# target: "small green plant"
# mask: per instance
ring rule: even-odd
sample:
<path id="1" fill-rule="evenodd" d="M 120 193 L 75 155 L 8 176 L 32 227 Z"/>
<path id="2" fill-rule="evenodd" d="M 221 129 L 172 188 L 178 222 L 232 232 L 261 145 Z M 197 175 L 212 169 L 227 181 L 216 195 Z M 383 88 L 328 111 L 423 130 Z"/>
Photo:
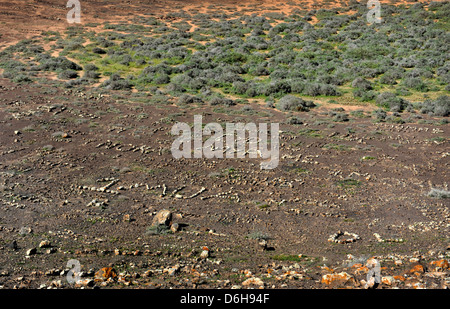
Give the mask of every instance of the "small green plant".
<path id="1" fill-rule="evenodd" d="M 271 238 L 270 235 L 261 231 L 260 231 L 257 230 L 252 232 L 247 235 L 247 238 L 251 239 L 262 240 L 269 240 Z"/>
<path id="2" fill-rule="evenodd" d="M 427 196 L 440 199 L 449 198 L 450 198 L 450 191 L 446 190 L 439 189 L 433 188 L 428 192 Z"/>
<path id="3" fill-rule="evenodd" d="M 363 156 L 361 159 L 361 161 L 374 160 L 376 159 L 376 157 L 370 156 Z"/>
<path id="4" fill-rule="evenodd" d="M 345 189 L 348 188 L 356 187 L 360 186 L 361 182 L 357 180 L 353 179 L 344 179 L 336 182 L 336 185 Z"/>
<path id="5" fill-rule="evenodd" d="M 298 134 L 304 136 L 306 136 L 316 138 L 323 138 L 323 136 L 320 131 L 321 130 L 315 129 L 306 128 L 304 129 L 299 130 Z"/>
<path id="6" fill-rule="evenodd" d="M 303 256 L 296 255 L 292 255 L 278 254 L 280 255 L 275 255 L 271 257 L 273 260 L 282 261 L 287 261 L 300 262 L 303 260 Z"/>
<path id="7" fill-rule="evenodd" d="M 168 226 L 159 224 L 157 225 L 153 225 L 147 228 L 145 234 L 148 235 L 163 235 L 167 234 L 171 232 Z"/>

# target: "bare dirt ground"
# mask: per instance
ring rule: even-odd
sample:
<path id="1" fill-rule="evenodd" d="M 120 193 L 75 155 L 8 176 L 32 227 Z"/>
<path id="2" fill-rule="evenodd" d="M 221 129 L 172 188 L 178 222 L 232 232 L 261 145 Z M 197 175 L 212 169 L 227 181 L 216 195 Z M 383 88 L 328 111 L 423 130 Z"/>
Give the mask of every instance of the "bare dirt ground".
<path id="1" fill-rule="evenodd" d="M 6 79 L 0 79 L 0 286 L 5 288 L 90 287 L 127 288 L 261 288 L 365 288 L 368 258 L 375 257 L 381 262 L 383 279 L 378 288 L 447 288 L 450 284 L 448 267 L 450 220 L 448 199 L 436 199 L 426 195 L 433 187 L 448 190 L 449 150 L 448 146 L 449 126 L 424 123 L 407 124 L 375 123 L 368 117 L 352 117 L 350 122 L 330 124 L 327 112 L 330 108 L 343 107 L 348 113 L 357 110 L 370 115 L 371 106 L 324 105 L 303 115 L 304 125 L 285 124 L 286 114 L 275 110 L 269 121 L 280 123 L 280 164 L 275 170 L 259 170 L 260 159 L 174 159 L 169 151 L 173 138 L 170 133 L 174 120 L 192 123 L 194 114 L 203 114 L 203 122 L 261 122 L 258 113 L 240 116 L 217 114 L 209 107 L 182 110 L 177 106 L 157 106 L 129 100 L 131 92 L 118 96 L 43 87 L 37 84 L 17 85 Z M 46 30 L 64 30 L 69 26 L 65 18 L 68 10 L 62 1 L 10 1 L 0 3 L 0 49 L 25 38 L 31 38 Z M 198 1 L 82 1 L 83 23 L 124 20 L 136 15 L 152 12 L 162 18 L 172 10 L 207 10 L 207 4 Z M 151 230 L 152 220 L 163 208 L 172 211 L 172 223 L 179 223 L 177 232 Z M 220 1 L 225 10 L 238 10 L 251 15 L 252 5 L 261 5 L 259 1 Z M 70 258 L 81 262 L 82 280 L 75 285 L 65 281 Z M 288 10 L 298 6 L 302 9 L 327 6 L 308 1 L 293 5 L 288 2 L 266 1 L 263 6 Z M 264 107 L 256 100 L 250 101 L 253 110 L 264 112 Z M 328 241 L 338 231 L 352 235 L 337 235 L 338 242 Z M 353 242 L 338 243 L 354 235 L 359 235 Z M 208 257 L 202 257 L 202 251 L 208 251 Z M 438 120 L 425 115 L 426 120 Z"/>

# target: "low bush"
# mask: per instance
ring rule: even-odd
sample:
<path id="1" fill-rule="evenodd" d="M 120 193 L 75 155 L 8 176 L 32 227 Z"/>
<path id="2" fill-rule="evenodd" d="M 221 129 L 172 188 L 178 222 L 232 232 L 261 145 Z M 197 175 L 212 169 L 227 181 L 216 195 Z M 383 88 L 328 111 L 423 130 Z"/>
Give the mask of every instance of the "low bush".
<path id="1" fill-rule="evenodd" d="M 303 93 L 310 96 L 317 96 L 321 95 L 328 96 L 338 96 L 342 94 L 336 89 L 337 88 L 333 85 L 317 83 L 309 83 L 311 84 L 306 84 Z"/>
<path id="2" fill-rule="evenodd" d="M 78 73 L 74 70 L 64 70 L 58 74 L 58 77 L 61 79 L 73 79 L 78 77 Z"/>
<path id="3" fill-rule="evenodd" d="M 436 116 L 446 117 L 450 115 L 450 97 L 446 95 L 442 95 L 444 96 L 441 96 L 435 100 L 427 100 L 420 104 L 420 108 L 421 113 Z"/>
<path id="4" fill-rule="evenodd" d="M 98 54 L 106 54 L 106 51 L 103 49 L 98 47 L 94 47 L 92 50 L 93 53 Z"/>
<path id="5" fill-rule="evenodd" d="M 188 104 L 199 103 L 203 103 L 203 101 L 200 97 L 194 96 L 187 94 L 183 94 L 178 98 L 178 102 L 181 104 Z"/>
<path id="6" fill-rule="evenodd" d="M 40 62 L 40 67 L 39 65 L 40 70 L 48 71 L 67 70 L 73 70 L 77 71 L 82 69 L 82 67 L 64 57 L 53 57 L 43 54 L 42 57 L 38 57 L 38 61 Z"/>
<path id="7" fill-rule="evenodd" d="M 387 114 L 384 110 L 380 109 L 376 109 L 378 110 L 373 111 L 373 115 L 374 115 L 377 121 L 385 121 Z"/>
<path id="8" fill-rule="evenodd" d="M 214 97 L 210 99 L 209 104 L 212 106 L 219 105 L 232 106 L 237 104 L 232 100 L 227 98 L 216 96 L 214 96 Z"/>
<path id="9" fill-rule="evenodd" d="M 308 111 L 310 107 L 314 107 L 316 105 L 311 101 L 306 101 L 301 98 L 291 95 L 287 95 L 283 97 L 278 101 L 277 108 L 282 111 Z"/>
<path id="10" fill-rule="evenodd" d="M 400 112 L 404 110 L 408 105 L 408 102 L 402 98 L 396 96 L 396 94 L 388 92 L 383 92 L 376 97 L 376 104 L 381 107 L 382 107 L 394 112 Z"/>
<path id="11" fill-rule="evenodd" d="M 287 123 L 290 124 L 295 125 L 299 125 L 303 124 L 303 120 L 296 116 L 294 116 L 289 118 L 288 117 Z"/>
<path id="12" fill-rule="evenodd" d="M 333 120 L 335 122 L 344 122 L 349 121 L 349 115 L 345 113 L 336 113 L 338 114 L 334 115 Z"/>
<path id="13" fill-rule="evenodd" d="M 110 76 L 110 79 L 105 81 L 105 82 L 101 85 L 107 89 L 112 90 L 127 90 L 132 88 L 132 84 L 127 80 L 123 78 L 122 78 L 117 74 L 115 73 Z"/>
<path id="14" fill-rule="evenodd" d="M 417 77 L 408 77 L 404 79 L 402 84 L 406 87 L 410 89 L 413 89 L 418 91 L 425 92 L 429 90 L 428 86 L 423 82 L 421 78 Z"/>
<path id="15" fill-rule="evenodd" d="M 352 87 L 357 88 L 363 91 L 365 91 L 372 90 L 373 88 L 372 83 L 365 79 L 360 77 L 357 78 L 352 81 Z"/>

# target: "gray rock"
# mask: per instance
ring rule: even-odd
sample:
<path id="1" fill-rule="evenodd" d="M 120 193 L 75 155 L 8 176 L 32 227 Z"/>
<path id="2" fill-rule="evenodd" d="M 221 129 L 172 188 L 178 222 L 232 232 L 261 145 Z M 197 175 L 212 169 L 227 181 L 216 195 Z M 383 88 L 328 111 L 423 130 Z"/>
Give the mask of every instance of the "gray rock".
<path id="1" fill-rule="evenodd" d="M 32 231 L 33 230 L 29 227 L 21 227 L 19 230 L 19 234 L 22 235 L 30 234 Z"/>
<path id="2" fill-rule="evenodd" d="M 14 251 L 18 249 L 17 243 L 14 239 L 8 246 L 11 250 L 15 250 Z"/>

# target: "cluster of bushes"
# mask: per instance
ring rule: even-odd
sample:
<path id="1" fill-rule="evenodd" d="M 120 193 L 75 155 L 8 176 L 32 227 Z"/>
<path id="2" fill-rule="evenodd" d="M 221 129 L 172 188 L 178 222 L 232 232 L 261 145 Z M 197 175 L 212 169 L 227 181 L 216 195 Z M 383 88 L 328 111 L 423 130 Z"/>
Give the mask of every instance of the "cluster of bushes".
<path id="1" fill-rule="evenodd" d="M 100 74 L 111 77 L 100 86 L 113 90 L 135 88 L 148 91 L 155 86 L 189 104 L 195 97 L 214 105 L 230 106 L 237 102 L 215 95 L 212 89 L 219 88 L 221 93 L 238 95 L 247 98 L 262 97 L 272 106 L 278 100 L 277 107 L 282 110 L 306 110 L 311 107 L 309 101 L 303 101 L 295 95 L 312 96 L 338 96 L 350 92 L 357 100 L 374 102 L 383 109 L 398 113 L 412 108 L 412 104 L 403 98 L 415 92 L 450 91 L 450 66 L 447 47 L 450 2 L 424 4 L 420 3 L 408 7 L 383 4 L 383 23 L 369 25 L 366 19 L 367 7 L 362 3 L 351 1 L 348 7 L 328 10 L 295 11 L 290 15 L 274 12 L 261 15 L 225 14 L 219 11 L 212 15 L 181 12 L 175 14 L 180 20 L 169 25 L 152 17 L 137 17 L 132 20 L 137 24 L 104 24 L 105 29 L 117 30 L 97 33 L 83 32 L 82 28 L 70 28 L 66 42 L 53 33 L 57 48 L 63 48 L 62 55 L 80 60 L 84 67 L 84 75 L 80 74 L 81 66 L 63 57 L 49 56 L 34 40 L 25 40 L 4 50 L 0 55 L 5 76 L 26 81 L 29 73 L 41 70 L 57 72 L 60 79 L 67 80 L 70 86 L 99 79 Z M 440 98 L 434 101 L 428 100 L 421 104 L 421 112 L 434 115 L 448 115 L 447 101 Z M 27 65 L 10 57 L 19 54 L 32 58 L 37 64 Z M 345 121 L 345 114 L 332 116 L 338 121 Z M 83 47 L 86 38 L 95 43 Z M 318 23 L 308 23 L 314 15 Z M 194 31 L 188 32 L 192 23 L 196 25 Z M 18 70 L 20 75 L 10 73 Z"/>
<path id="2" fill-rule="evenodd" d="M 105 81 L 102 83 L 102 87 L 105 87 L 106 89 L 113 90 L 127 90 L 132 88 L 132 85 L 129 80 L 125 79 L 121 77 L 117 74 L 112 74 L 109 79 Z"/>
<path id="3" fill-rule="evenodd" d="M 393 112 L 401 112 L 411 105 L 408 101 L 400 97 L 398 97 L 395 93 L 387 92 L 383 92 L 376 97 L 376 104 L 381 107 Z"/>
<path id="4" fill-rule="evenodd" d="M 435 100 L 427 100 L 420 104 L 421 108 L 420 111 L 424 114 L 428 114 L 434 116 L 438 116 L 445 117 L 450 116 L 450 97 L 446 95 L 444 95 L 439 97 Z"/>

